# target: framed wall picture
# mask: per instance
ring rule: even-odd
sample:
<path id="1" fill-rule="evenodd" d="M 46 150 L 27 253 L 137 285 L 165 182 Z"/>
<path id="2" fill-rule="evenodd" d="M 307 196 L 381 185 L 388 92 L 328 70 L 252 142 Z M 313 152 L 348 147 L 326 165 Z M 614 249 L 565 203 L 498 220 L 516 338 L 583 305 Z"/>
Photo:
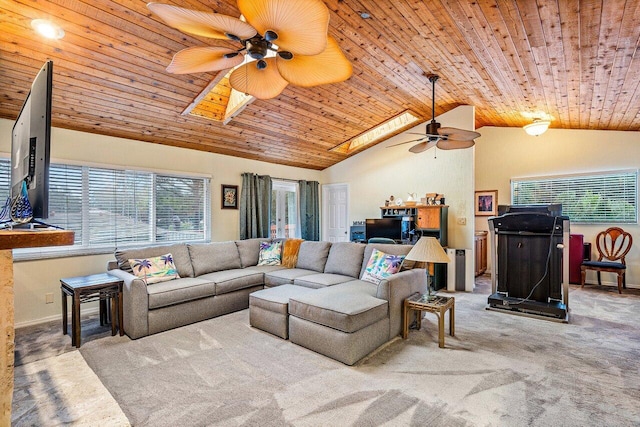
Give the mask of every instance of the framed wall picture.
<path id="1" fill-rule="evenodd" d="M 238 209 L 238 185 L 228 185 L 222 184 L 222 196 L 221 209 Z"/>
<path id="2" fill-rule="evenodd" d="M 498 195 L 498 190 L 492 190 L 488 191 L 475 191 L 475 216 L 493 216 L 497 215 Z"/>

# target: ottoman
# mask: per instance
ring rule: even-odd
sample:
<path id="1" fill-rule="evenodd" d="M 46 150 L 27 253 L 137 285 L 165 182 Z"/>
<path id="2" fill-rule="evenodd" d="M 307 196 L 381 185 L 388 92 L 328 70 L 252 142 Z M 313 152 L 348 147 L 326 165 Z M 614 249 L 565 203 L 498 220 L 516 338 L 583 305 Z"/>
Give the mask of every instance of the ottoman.
<path id="1" fill-rule="evenodd" d="M 250 323 L 251 326 L 265 331 L 280 337 L 284 339 L 288 339 L 289 319 L 288 309 L 289 299 L 292 297 L 299 297 L 316 291 L 314 289 L 293 285 L 287 284 L 261 290 L 251 293 L 249 297 Z"/>
<path id="2" fill-rule="evenodd" d="M 325 355 L 348 365 L 352 365 L 389 340 L 389 329 L 390 331 L 388 301 L 372 296 L 378 286 L 367 282 L 357 280 L 315 290 L 313 293 L 299 296 L 292 296 L 289 305 L 289 338 L 291 342 Z"/>

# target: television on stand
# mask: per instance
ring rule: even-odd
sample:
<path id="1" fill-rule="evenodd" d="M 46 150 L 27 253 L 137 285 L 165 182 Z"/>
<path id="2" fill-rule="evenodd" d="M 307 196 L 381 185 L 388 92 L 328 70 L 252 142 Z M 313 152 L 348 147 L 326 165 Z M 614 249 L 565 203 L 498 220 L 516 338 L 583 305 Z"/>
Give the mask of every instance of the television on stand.
<path id="1" fill-rule="evenodd" d="M 49 214 L 48 207 L 51 125 L 53 62 L 48 60 L 34 78 L 30 90 L 14 124 L 12 131 L 11 176 L 11 201 L 4 207 L 2 227 L 6 228 L 21 227 L 33 227 L 39 225 L 49 226 L 41 221 L 48 218 Z"/>

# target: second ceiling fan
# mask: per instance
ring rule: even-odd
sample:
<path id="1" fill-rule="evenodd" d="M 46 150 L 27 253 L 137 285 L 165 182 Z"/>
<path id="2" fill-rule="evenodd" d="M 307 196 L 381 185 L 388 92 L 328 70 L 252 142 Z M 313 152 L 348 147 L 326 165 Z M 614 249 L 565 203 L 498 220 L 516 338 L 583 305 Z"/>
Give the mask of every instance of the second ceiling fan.
<path id="1" fill-rule="evenodd" d="M 408 150 L 414 153 L 421 153 L 433 147 L 436 147 L 444 150 L 463 149 L 472 147 L 475 143 L 474 139 L 482 136 L 478 132 L 450 127 L 442 127 L 435 119 L 435 82 L 439 79 L 439 75 L 431 74 L 427 76 L 432 85 L 432 120 L 427 124 L 425 133 L 409 133 L 416 135 L 421 135 L 421 137 L 413 140 L 407 141 L 389 146 L 391 147 L 418 142 Z"/>
<path id="2" fill-rule="evenodd" d="M 238 7 L 245 21 L 234 17 L 216 13 L 192 10 L 166 4 L 148 3 L 148 8 L 170 26 L 189 34 L 240 43 L 240 49 L 216 46 L 190 47 L 177 52 L 167 69 L 169 73 L 181 74 L 216 71 L 237 67 L 231 74 L 229 81 L 234 89 L 261 99 L 268 99 L 279 95 L 289 83 L 305 87 L 344 81 L 352 75 L 352 67 L 335 40 L 328 35 L 329 12 L 324 2 L 317 0 L 238 0 Z M 254 60 L 245 63 L 245 55 Z"/>

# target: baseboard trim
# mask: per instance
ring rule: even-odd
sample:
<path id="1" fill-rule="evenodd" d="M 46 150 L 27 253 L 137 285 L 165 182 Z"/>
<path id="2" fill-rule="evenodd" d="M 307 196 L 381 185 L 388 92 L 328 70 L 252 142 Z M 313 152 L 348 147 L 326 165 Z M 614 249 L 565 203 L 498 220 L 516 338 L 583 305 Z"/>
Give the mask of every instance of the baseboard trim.
<path id="1" fill-rule="evenodd" d="M 58 321 L 62 324 L 61 314 L 57 314 L 42 318 L 20 322 L 15 323 L 15 329 L 18 329 L 26 327 L 34 326 L 54 321 Z M 93 307 L 89 308 L 83 309 L 81 312 L 82 316 L 87 315 L 91 315 L 99 313 L 99 307 Z M 67 313 L 69 325 L 71 324 L 71 310 Z"/>

